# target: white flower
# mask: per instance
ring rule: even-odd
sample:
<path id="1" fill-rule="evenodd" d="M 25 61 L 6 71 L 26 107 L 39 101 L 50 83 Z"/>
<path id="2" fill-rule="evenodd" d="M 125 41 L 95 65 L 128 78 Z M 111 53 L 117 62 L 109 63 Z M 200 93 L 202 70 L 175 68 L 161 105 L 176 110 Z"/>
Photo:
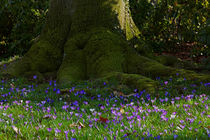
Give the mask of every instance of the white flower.
<path id="1" fill-rule="evenodd" d="M 90 109 L 91 112 L 95 111 L 95 109 Z"/>
<path id="2" fill-rule="evenodd" d="M 170 119 L 174 119 L 176 116 L 177 115 L 171 115 Z"/>

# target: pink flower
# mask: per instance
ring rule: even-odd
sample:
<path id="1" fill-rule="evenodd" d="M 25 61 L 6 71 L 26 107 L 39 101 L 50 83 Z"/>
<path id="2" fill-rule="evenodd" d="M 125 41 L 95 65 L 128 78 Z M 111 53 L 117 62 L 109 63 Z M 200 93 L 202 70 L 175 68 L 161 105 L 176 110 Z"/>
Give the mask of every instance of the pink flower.
<path id="1" fill-rule="evenodd" d="M 164 84 L 167 85 L 168 83 L 168 81 L 165 81 Z"/>

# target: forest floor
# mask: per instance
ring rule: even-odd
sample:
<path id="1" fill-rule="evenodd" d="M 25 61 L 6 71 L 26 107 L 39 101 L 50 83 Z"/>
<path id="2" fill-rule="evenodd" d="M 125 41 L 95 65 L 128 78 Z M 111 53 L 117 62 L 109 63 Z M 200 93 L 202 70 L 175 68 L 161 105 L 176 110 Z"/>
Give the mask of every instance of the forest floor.
<path id="1" fill-rule="evenodd" d="M 0 84 L 0 140 L 13 139 L 69 139 L 73 140 L 78 139 L 100 140 L 109 139 L 176 139 L 209 139 L 210 133 L 208 107 L 210 103 L 209 97 L 210 83 L 201 83 L 198 85 L 193 84 L 189 81 L 183 78 L 178 77 L 167 79 L 156 78 L 160 84 L 160 91 L 154 95 L 147 93 L 147 91 L 139 91 L 136 89 L 129 89 L 123 88 L 116 91 L 112 90 L 113 85 L 112 81 L 88 81 L 71 83 L 71 87 L 59 87 L 56 82 L 51 80 L 40 85 L 37 81 L 36 76 L 34 76 L 31 82 L 24 79 L 10 79 L 5 80 L 1 79 Z M 128 94 L 131 92 L 135 93 L 133 96 L 125 97 L 124 94 Z M 121 94 L 116 94 L 117 91 Z"/>

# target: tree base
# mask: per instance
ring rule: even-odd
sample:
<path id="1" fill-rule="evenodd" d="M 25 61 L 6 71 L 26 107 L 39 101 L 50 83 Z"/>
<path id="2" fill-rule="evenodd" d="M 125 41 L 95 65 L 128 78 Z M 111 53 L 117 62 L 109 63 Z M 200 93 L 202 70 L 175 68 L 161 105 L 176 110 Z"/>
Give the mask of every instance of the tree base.
<path id="1" fill-rule="evenodd" d="M 128 45 L 124 38 L 117 33 L 109 30 L 105 28 L 97 28 L 85 33 L 76 35 L 67 39 L 67 41 L 64 46 L 64 54 L 62 59 L 61 55 L 61 51 L 52 51 L 53 46 L 45 41 L 41 38 L 31 49 L 24 57 L 16 62 L 10 64 L 3 72 L 3 74 L 9 74 L 16 77 L 21 76 L 27 77 L 37 75 L 41 81 L 46 73 L 55 72 L 57 71 L 57 80 L 60 85 L 73 81 L 92 79 L 98 79 L 117 80 L 120 84 L 124 84 L 130 86 L 128 87 L 139 89 L 140 91 L 145 90 L 151 93 L 155 93 L 158 83 L 155 81 L 156 77 L 172 77 L 178 74 L 189 80 L 195 80 L 199 82 L 203 81 L 210 82 L 210 75 L 198 74 L 192 71 L 182 69 L 178 69 L 166 66 L 156 61 L 140 55 L 132 48 L 128 46 Z M 51 48 L 49 50 L 46 48 Z"/>

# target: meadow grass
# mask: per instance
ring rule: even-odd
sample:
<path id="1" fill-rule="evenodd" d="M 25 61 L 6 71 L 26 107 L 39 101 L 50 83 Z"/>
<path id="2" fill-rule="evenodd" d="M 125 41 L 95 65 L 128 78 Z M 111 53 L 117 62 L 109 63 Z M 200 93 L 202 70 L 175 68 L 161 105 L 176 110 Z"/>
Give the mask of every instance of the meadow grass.
<path id="1" fill-rule="evenodd" d="M 124 94 L 135 93 L 135 95 L 128 97 L 113 94 L 112 87 L 114 83 L 105 81 L 101 81 L 93 82 L 94 81 L 75 82 L 68 85 L 68 89 L 58 86 L 55 81 L 50 81 L 40 84 L 36 83 L 36 75 L 31 82 L 20 79 L 0 80 L 0 140 L 21 139 L 54 139 L 76 139 L 80 140 L 85 139 L 89 140 L 112 139 L 199 139 L 208 139 L 210 136 L 210 125 L 208 107 L 210 103 L 208 94 L 210 89 L 210 83 L 193 84 L 189 81 L 183 78 L 157 79 L 160 84 L 159 90 L 155 95 L 149 94 L 145 91 L 139 91 L 135 89 L 120 89 Z"/>

